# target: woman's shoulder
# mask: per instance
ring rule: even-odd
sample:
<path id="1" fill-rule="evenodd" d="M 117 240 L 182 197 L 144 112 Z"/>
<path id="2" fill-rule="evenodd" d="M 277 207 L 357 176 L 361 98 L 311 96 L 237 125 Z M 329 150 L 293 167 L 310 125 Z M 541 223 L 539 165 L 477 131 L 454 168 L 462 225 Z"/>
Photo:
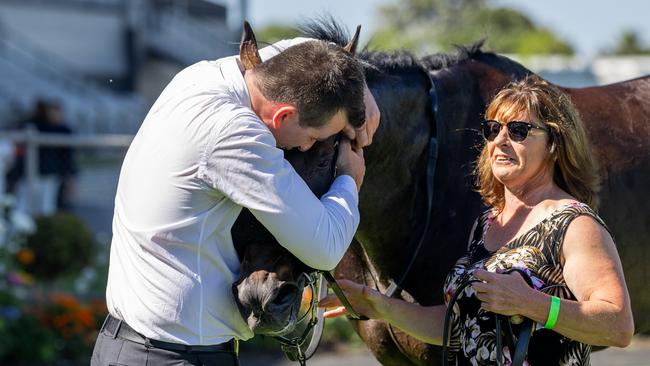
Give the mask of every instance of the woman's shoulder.
<path id="1" fill-rule="evenodd" d="M 549 210 L 553 216 L 557 216 L 561 220 L 568 220 L 567 224 L 568 224 L 577 218 L 583 216 L 591 217 L 594 221 L 603 226 L 606 227 L 605 223 L 595 210 L 587 204 L 574 199 L 568 199 L 566 200 L 560 200 L 554 203 L 551 209 Z"/>
<path id="2" fill-rule="evenodd" d="M 610 230 L 604 221 L 595 210 L 585 203 L 575 200 L 563 203 L 557 210 L 554 218 L 555 224 L 562 229 L 564 242 L 570 242 L 576 240 L 582 242 L 587 237 L 599 237 L 605 240 L 609 240 L 613 241 L 613 236 Z"/>

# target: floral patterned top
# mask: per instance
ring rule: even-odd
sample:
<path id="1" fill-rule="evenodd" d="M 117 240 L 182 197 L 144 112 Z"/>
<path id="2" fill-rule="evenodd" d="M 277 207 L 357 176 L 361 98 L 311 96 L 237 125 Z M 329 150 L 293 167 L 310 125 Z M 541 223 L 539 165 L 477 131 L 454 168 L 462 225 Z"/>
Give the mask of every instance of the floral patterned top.
<path id="1" fill-rule="evenodd" d="M 459 259 L 447 277 L 444 288 L 446 304 L 450 300 L 457 288 L 470 277 L 476 268 L 482 268 L 492 272 L 503 271 L 513 268 L 521 269 L 529 274 L 535 288 L 546 293 L 562 298 L 575 300 L 562 275 L 563 270 L 560 260 L 561 249 L 566 231 L 572 220 L 581 215 L 587 215 L 592 217 L 607 229 L 604 223 L 593 210 L 583 203 L 573 202 L 559 208 L 528 231 L 517 237 L 494 252 L 490 252 L 484 248 L 484 236 L 495 217 L 492 210 L 488 210 L 479 217 L 470 239 L 467 255 Z M 472 287 L 468 286 L 460 295 L 454 307 L 450 323 L 449 364 L 468 365 L 495 365 L 497 356 L 496 347 L 494 315 L 480 308 L 480 302 L 476 297 Z M 534 332 L 530 341 L 525 365 L 539 366 L 544 365 L 590 365 L 591 346 L 567 338 L 536 323 Z M 510 364 L 511 356 L 507 346 L 503 350 L 506 365 Z M 514 334 L 518 334 L 519 328 L 518 324 L 512 324 Z"/>

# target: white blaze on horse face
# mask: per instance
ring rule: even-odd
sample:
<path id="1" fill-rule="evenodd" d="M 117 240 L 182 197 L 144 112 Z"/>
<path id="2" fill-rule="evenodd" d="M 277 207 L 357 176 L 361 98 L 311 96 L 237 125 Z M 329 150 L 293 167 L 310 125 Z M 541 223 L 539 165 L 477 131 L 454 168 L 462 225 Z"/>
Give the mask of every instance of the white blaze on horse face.
<path id="1" fill-rule="evenodd" d="M 546 183 L 548 177 L 552 178 L 552 165 L 549 165 L 548 135 L 540 130 L 536 129 L 531 130 L 526 138 L 520 142 L 513 142 L 508 135 L 507 129 L 504 125 L 495 139 L 487 144 L 490 160 L 493 175 L 511 191 L 531 184 Z M 520 115 L 507 120 L 529 121 L 536 125 L 544 125 L 538 118 L 525 115 Z"/>

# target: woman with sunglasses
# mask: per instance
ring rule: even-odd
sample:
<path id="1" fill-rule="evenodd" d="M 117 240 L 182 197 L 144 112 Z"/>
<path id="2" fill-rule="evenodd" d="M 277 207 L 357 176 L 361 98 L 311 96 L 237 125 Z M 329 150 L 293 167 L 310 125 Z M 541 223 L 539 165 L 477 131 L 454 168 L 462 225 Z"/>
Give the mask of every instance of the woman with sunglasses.
<path id="1" fill-rule="evenodd" d="M 625 347 L 630 343 L 634 328 L 629 297 L 620 260 L 612 237 L 605 224 L 596 213 L 599 181 L 597 166 L 590 151 L 587 137 L 576 110 L 567 96 L 541 79 L 532 76 L 509 85 L 497 94 L 487 109 L 481 131 L 485 141 L 475 170 L 478 191 L 489 208 L 476 221 L 471 233 L 467 252 L 449 272 L 444 289 L 447 304 L 458 293 L 450 310 L 448 347 L 450 364 L 467 365 L 511 364 L 515 352 L 504 342 L 498 351 L 494 313 L 508 316 L 515 335 L 524 317 L 535 321 L 526 359 L 529 365 L 588 365 L 591 345 Z M 426 307 L 387 297 L 372 289 L 343 279 L 340 283 L 356 311 L 371 318 L 383 319 L 425 342 L 442 345 L 446 305 Z M 329 307 L 341 304 L 334 297 L 328 297 L 319 306 Z M 325 313 L 329 317 L 345 314 L 345 309 L 340 307 Z M 469 284 L 463 292 L 457 289 Z"/>

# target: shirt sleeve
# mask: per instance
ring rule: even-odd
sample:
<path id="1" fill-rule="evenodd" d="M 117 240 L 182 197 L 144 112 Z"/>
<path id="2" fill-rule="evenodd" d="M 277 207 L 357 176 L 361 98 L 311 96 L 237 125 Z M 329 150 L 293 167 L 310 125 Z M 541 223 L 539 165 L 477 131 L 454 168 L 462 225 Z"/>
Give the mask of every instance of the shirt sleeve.
<path id="1" fill-rule="evenodd" d="M 359 224 L 358 199 L 356 185 L 351 177 L 344 175 L 336 178 L 328 192 L 319 200 L 284 157 L 282 150 L 278 149 L 272 134 L 252 112 L 234 118 L 218 134 L 206 151 L 205 158 L 199 169 L 199 177 L 238 205 L 248 208 L 257 219 L 271 232 L 279 243 L 311 268 L 327 270 L 333 269 L 341 259 L 348 247 Z"/>

